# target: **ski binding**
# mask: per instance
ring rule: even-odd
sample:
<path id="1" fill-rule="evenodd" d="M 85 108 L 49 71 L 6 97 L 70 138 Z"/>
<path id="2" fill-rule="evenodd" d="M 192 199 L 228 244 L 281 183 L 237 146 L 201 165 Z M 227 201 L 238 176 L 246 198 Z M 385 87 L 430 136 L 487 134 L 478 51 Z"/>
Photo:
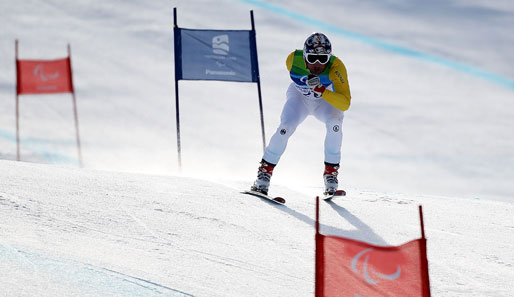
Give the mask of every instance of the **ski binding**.
<path id="1" fill-rule="evenodd" d="M 326 201 L 328 201 L 335 197 L 341 197 L 346 196 L 346 192 L 343 190 L 337 190 L 335 193 L 331 194 L 325 194 L 323 195 L 323 199 Z"/>

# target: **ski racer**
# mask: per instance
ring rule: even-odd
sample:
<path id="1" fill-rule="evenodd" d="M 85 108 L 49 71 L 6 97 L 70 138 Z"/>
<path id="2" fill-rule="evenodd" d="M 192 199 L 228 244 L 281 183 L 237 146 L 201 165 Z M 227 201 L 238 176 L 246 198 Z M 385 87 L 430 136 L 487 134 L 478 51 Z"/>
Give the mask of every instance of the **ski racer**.
<path id="1" fill-rule="evenodd" d="M 351 97 L 346 68 L 342 61 L 332 54 L 332 48 L 329 39 L 322 33 L 313 33 L 305 41 L 303 50 L 295 50 L 286 58 L 286 65 L 292 81 L 286 92 L 286 101 L 281 114 L 281 122 L 266 148 L 258 169 L 258 176 L 250 190 L 267 195 L 273 170 L 280 159 L 286 148 L 288 140 L 295 131 L 297 127 L 307 116 L 312 115 L 325 124 L 326 128 L 326 135 L 324 143 L 324 158 L 325 168 L 323 174 L 325 189 L 325 195 L 330 195 L 336 193 L 338 186 L 338 181 L 337 177 L 341 155 L 342 133 L 342 123 L 345 111 L 350 107 Z"/>

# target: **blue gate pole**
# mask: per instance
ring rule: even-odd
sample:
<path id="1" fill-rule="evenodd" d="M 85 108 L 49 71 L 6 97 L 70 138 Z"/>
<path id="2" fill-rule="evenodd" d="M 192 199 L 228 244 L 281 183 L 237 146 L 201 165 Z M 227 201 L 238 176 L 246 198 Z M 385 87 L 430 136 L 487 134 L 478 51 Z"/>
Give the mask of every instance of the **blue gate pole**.
<path id="1" fill-rule="evenodd" d="M 255 68 L 257 81 L 258 93 L 259 100 L 260 116 L 262 135 L 263 147 L 263 151 L 265 151 L 266 147 L 265 127 L 264 124 L 263 108 L 261 90 L 260 77 L 258 63 L 257 51 L 256 38 L 256 34 L 254 21 L 253 10 L 250 11 L 251 17 L 251 23 L 252 27 L 251 36 L 252 36 L 255 47 Z"/>
<path id="2" fill-rule="evenodd" d="M 177 24 L 177 17 L 176 6 L 173 11 L 174 17 L 174 50 L 175 72 L 175 84 L 176 118 L 177 144 L 178 164 L 179 171 L 182 171 L 181 145 L 180 130 L 180 121 L 179 106 L 179 102 L 178 75 L 177 75 L 179 64 L 181 68 L 181 63 L 178 63 L 179 59 L 177 54 L 177 50 L 181 45 L 177 43 L 178 39 L 177 34 L 179 31 Z"/>

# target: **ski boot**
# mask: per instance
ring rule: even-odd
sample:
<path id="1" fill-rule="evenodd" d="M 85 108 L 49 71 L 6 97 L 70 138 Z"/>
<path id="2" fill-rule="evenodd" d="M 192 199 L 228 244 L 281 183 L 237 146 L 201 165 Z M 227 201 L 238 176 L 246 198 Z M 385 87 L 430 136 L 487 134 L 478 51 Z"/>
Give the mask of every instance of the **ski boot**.
<path id="1" fill-rule="evenodd" d="M 252 191 L 254 191 L 267 195 L 273 170 L 276 165 L 277 164 L 272 164 L 267 162 L 263 159 L 260 164 L 261 164 L 258 170 L 258 173 L 257 178 L 254 184 L 251 188 Z"/>
<path id="2" fill-rule="evenodd" d="M 323 177 L 324 179 L 325 186 L 325 190 L 324 195 L 334 195 L 336 192 L 338 188 L 338 181 L 337 176 L 338 174 L 339 164 L 332 164 L 325 162 L 325 168 Z"/>

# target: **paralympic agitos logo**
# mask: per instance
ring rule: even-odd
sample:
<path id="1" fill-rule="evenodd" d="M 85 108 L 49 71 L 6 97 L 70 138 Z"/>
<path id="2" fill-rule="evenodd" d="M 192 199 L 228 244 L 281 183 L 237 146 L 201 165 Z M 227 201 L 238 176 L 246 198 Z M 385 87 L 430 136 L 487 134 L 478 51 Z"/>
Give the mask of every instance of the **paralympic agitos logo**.
<path id="1" fill-rule="evenodd" d="M 45 82 L 52 80 L 55 80 L 59 78 L 59 72 L 57 71 L 54 73 L 49 73 L 45 72 L 44 68 L 44 64 L 40 64 L 35 67 L 33 72 L 34 76 L 39 78 L 40 81 Z"/>
<path id="2" fill-rule="evenodd" d="M 366 282 L 371 285 L 376 285 L 382 281 L 387 280 L 391 281 L 400 278 L 402 271 L 400 265 L 397 265 L 395 273 L 389 274 L 383 273 L 378 271 L 372 267 L 377 267 L 370 261 L 373 261 L 372 254 L 373 248 L 367 248 L 360 252 L 355 255 L 352 259 L 351 264 L 351 268 L 353 272 L 363 277 Z M 378 260 L 374 259 L 376 261 Z"/>

